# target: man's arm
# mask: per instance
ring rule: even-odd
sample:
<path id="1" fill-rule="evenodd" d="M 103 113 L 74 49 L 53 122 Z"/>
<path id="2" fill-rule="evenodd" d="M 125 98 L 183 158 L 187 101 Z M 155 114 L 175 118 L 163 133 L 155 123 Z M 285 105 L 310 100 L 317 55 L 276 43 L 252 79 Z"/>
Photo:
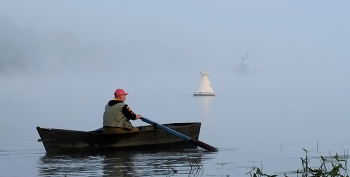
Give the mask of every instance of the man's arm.
<path id="1" fill-rule="evenodd" d="M 123 114 L 125 115 L 128 120 L 133 119 L 131 120 L 136 120 L 137 118 L 136 119 L 136 114 L 132 111 L 128 105 L 124 105 L 122 109 Z"/>

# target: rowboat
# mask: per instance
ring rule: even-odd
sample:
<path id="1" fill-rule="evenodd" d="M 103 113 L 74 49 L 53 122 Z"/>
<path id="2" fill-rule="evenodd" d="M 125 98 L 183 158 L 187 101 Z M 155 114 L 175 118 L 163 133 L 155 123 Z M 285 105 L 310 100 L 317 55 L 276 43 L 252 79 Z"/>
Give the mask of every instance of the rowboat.
<path id="1" fill-rule="evenodd" d="M 151 125 L 147 126 L 139 126 L 140 131 L 138 132 L 118 134 L 103 134 L 102 128 L 92 131 L 83 131 L 60 129 L 39 127 L 36 127 L 40 137 L 39 142 L 42 142 L 45 148 L 46 152 L 51 153 L 81 152 L 104 152 L 109 151 L 132 150 L 149 150 L 163 148 L 197 148 L 197 146 L 192 143 L 170 133 L 162 130 L 154 126 Z M 198 140 L 200 131 L 201 123 L 197 122 L 190 123 L 176 123 L 162 124 L 162 126 L 173 130 L 195 140 Z"/>

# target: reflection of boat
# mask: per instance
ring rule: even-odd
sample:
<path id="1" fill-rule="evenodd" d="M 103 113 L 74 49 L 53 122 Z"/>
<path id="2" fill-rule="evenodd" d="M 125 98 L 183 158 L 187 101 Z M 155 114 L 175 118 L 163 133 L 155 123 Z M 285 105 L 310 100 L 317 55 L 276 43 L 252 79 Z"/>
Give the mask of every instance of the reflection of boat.
<path id="1" fill-rule="evenodd" d="M 212 87 L 211 86 L 210 82 L 208 78 L 208 73 L 204 71 L 205 72 L 201 72 L 202 77 L 201 82 L 199 88 L 200 89 L 196 92 L 194 92 L 194 96 L 213 96 L 217 94 L 214 92 Z"/>
<path id="2" fill-rule="evenodd" d="M 170 148 L 197 147 L 189 142 L 159 129 L 157 129 L 152 126 L 140 126 L 140 132 L 117 134 L 103 134 L 101 129 L 93 131 L 82 131 L 58 129 L 37 127 L 37 130 L 41 138 L 37 141 L 42 141 L 46 151 L 49 152 L 82 152 L 87 151 L 89 152 L 123 150 L 139 150 L 161 148 Z M 201 124 L 202 123 L 196 122 L 194 123 L 177 123 L 165 124 L 163 125 L 185 135 L 198 140 Z"/>
<path id="3" fill-rule="evenodd" d="M 204 169 L 202 165 L 202 162 L 211 160 L 212 156 L 197 149 L 174 149 L 172 150 L 142 151 L 125 151 L 109 152 L 87 153 L 55 154 L 47 153 L 39 158 L 37 166 L 39 176 L 166 176 L 183 175 L 195 177 L 196 176 L 203 176 L 198 174 L 203 173 Z"/>

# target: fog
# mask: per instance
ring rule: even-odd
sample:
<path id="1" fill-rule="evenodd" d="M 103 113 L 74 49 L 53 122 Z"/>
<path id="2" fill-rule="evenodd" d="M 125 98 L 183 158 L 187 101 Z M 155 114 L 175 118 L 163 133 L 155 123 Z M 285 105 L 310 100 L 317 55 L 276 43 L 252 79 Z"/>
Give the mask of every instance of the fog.
<path id="1" fill-rule="evenodd" d="M 128 92 L 135 93 L 135 97 L 128 100 L 136 102 L 138 96 L 145 94 L 155 101 L 160 101 L 156 94 L 168 92 L 178 92 L 192 94 L 197 88 L 201 77 L 199 72 L 207 70 L 214 90 L 220 95 L 235 89 L 240 92 L 246 91 L 257 94 L 273 94 L 283 96 L 329 95 L 338 94 L 332 99 L 349 96 L 350 36 L 349 10 L 350 2 L 346 1 L 256 1 L 100 1 L 6 1 L 1 1 L 0 14 L 0 76 L 2 87 L 1 91 L 4 105 L 21 97 L 16 95 L 25 89 L 35 101 L 38 98 L 55 99 L 54 103 L 66 102 L 70 100 L 79 99 L 85 100 L 89 107 L 101 106 L 109 99 L 116 88 L 125 88 Z M 246 54 L 250 56 L 259 72 L 247 75 L 237 74 L 234 70 Z M 66 110 L 74 106 L 74 102 L 67 105 Z M 141 103 L 134 106 L 139 109 L 142 107 Z M 100 111 L 92 116 L 100 116 Z M 90 99 L 96 103 L 88 103 Z"/>

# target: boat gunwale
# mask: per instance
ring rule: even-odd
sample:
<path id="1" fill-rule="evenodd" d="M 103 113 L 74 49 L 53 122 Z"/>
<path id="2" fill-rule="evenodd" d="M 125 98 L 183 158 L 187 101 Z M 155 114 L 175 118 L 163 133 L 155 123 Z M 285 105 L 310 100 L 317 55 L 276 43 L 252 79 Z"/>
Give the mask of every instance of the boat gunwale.
<path id="1" fill-rule="evenodd" d="M 71 129 L 53 128 L 37 126 L 36 128 L 38 129 L 49 130 L 69 131 L 77 132 L 92 133 L 102 133 L 103 135 L 101 128 L 102 130 L 102 127 L 98 129 L 90 131 L 76 130 Z M 194 125 L 199 124 L 201 125 L 201 122 L 186 122 L 182 123 L 178 122 L 180 123 L 172 123 L 160 124 L 162 125 L 171 128 L 178 127 L 182 127 Z M 146 128 L 153 128 L 149 130 L 155 131 L 154 130 L 154 126 L 152 125 L 147 125 L 143 126 L 137 126 L 135 127 L 140 128 L 140 132 L 143 131 L 150 131 L 148 130 L 143 130 Z M 128 134 L 139 133 L 137 132 L 132 132 L 128 133 L 121 133 L 124 134 Z"/>

